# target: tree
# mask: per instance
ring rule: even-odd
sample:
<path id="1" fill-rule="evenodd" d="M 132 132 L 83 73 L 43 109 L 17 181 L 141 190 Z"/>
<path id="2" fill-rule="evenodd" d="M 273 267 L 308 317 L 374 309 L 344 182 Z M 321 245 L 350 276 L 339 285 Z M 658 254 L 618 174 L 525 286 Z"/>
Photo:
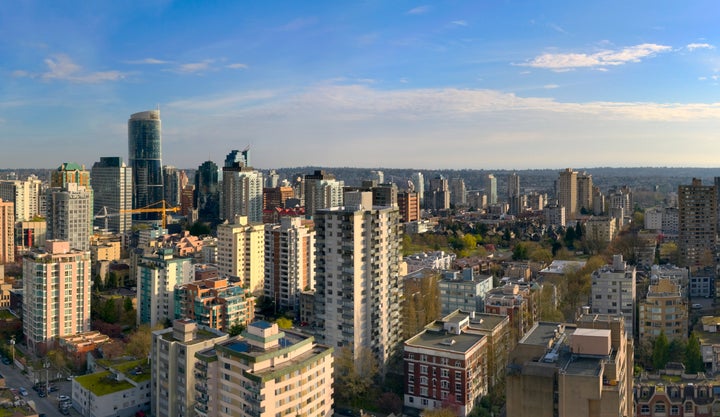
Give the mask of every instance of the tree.
<path id="1" fill-rule="evenodd" d="M 280 329 L 288 329 L 292 328 L 293 322 L 292 324 L 292 320 L 289 319 L 284 317 L 281 317 L 276 320 L 276 323 Z"/>
<path id="2" fill-rule="evenodd" d="M 383 413 L 388 414 L 392 413 L 397 415 L 401 413 L 403 405 L 402 399 L 396 394 L 392 392 L 385 392 L 380 395 L 377 403 L 378 409 Z"/>
<path id="3" fill-rule="evenodd" d="M 108 278 L 106 288 L 118 288 L 118 278 L 116 273 L 114 272 L 110 272 L 108 276 Z"/>
<path id="4" fill-rule="evenodd" d="M 152 340 L 152 329 L 147 325 L 141 325 L 131 334 L 125 347 L 125 353 L 136 358 L 143 358 L 147 357 L 150 351 Z"/>
<path id="5" fill-rule="evenodd" d="M 356 356 L 350 346 L 342 346 L 339 351 L 335 361 L 334 378 L 336 386 L 334 390 L 339 399 L 348 402 L 352 402 L 353 406 L 359 404 L 365 397 L 371 387 L 378 372 L 378 365 L 377 360 L 370 349 L 365 347 L 360 347 Z"/>
<path id="6" fill-rule="evenodd" d="M 421 417 L 455 417 L 457 414 L 455 410 L 451 408 L 440 408 L 438 409 L 426 410 L 421 413 Z"/>
<path id="7" fill-rule="evenodd" d="M 653 346 L 652 359 L 652 363 L 655 370 L 664 369 L 668 361 L 669 353 L 669 342 L 663 330 L 660 334 L 655 340 Z"/>
<path id="8" fill-rule="evenodd" d="M 205 223 L 200 221 L 195 221 L 189 229 L 190 234 L 194 236 L 208 235 L 212 232 L 210 226 Z"/>
<path id="9" fill-rule="evenodd" d="M 233 337 L 241 334 L 244 329 L 245 331 L 245 326 L 241 325 L 237 319 L 234 324 L 232 324 L 228 330 L 229 337 Z"/>
<path id="10" fill-rule="evenodd" d="M 687 373 L 695 373 L 703 371 L 705 369 L 701 351 L 701 348 L 699 340 L 694 331 L 691 334 L 686 347 L 684 362 L 685 368 Z"/>
<path id="11" fill-rule="evenodd" d="M 100 318 L 104 321 L 111 324 L 115 324 L 119 321 L 120 315 L 114 298 L 107 298 L 104 303 L 102 309 Z"/>
<path id="12" fill-rule="evenodd" d="M 123 301 L 123 308 L 125 312 L 132 312 L 134 309 L 133 303 L 131 297 L 125 297 Z"/>

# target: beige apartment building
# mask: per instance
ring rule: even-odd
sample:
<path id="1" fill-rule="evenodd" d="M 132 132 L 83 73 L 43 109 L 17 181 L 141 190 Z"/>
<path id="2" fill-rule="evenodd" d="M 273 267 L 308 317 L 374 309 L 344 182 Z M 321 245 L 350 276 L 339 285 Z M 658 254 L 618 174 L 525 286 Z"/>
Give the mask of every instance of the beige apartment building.
<path id="1" fill-rule="evenodd" d="M 203 326 L 198 326 L 194 321 L 187 319 L 181 319 L 173 321 L 173 326 L 166 329 L 154 331 L 152 335 L 152 344 L 150 356 L 151 372 L 151 415 L 155 417 L 184 417 L 195 416 L 195 386 L 198 381 L 195 368 L 197 362 L 196 353 L 212 347 L 228 338 L 228 334 Z"/>
<path id="2" fill-rule="evenodd" d="M 235 216 L 235 223 L 225 223 L 218 225 L 217 230 L 218 239 L 217 248 L 217 262 L 221 273 L 231 276 L 240 278 L 241 282 L 257 296 L 262 295 L 265 272 L 265 228 L 263 223 L 250 223 L 247 216 Z"/>
<path id="3" fill-rule="evenodd" d="M 602 417 L 616 416 L 633 417 L 633 341 L 625 336 L 624 319 L 620 316 L 585 314 L 578 321 L 576 325 L 545 322 L 539 322 L 527 333 L 511 353 L 506 378 L 507 417 Z"/>
<path id="4" fill-rule="evenodd" d="M 59 337 L 90 331 L 91 265 L 89 252 L 71 249 L 69 241 L 47 240 L 45 250 L 34 250 L 23 257 L 24 296 L 23 305 L 23 328 L 28 348 L 35 353 L 45 352 L 51 343 Z"/>
<path id="5" fill-rule="evenodd" d="M 192 371 L 197 377 L 194 394 L 194 406 L 195 416 L 204 417 L 331 417 L 333 413 L 333 348 L 315 343 L 312 337 L 286 330 L 280 331 L 277 324 L 258 321 L 249 325 L 241 336 L 218 343 L 213 347 L 197 354 L 198 361 Z"/>
<path id="6" fill-rule="evenodd" d="M 557 197 L 559 205 L 565 208 L 565 212 L 568 219 L 575 219 L 578 212 L 578 195 L 577 182 L 578 172 L 574 171 L 570 168 L 566 168 L 565 170 L 560 172 L 557 184 Z"/>
<path id="7" fill-rule="evenodd" d="M 647 339 L 653 339 L 659 336 L 663 331 L 668 339 L 687 340 L 688 336 L 688 308 L 687 297 L 676 282 L 669 278 L 659 278 L 649 285 L 648 293 L 645 301 L 641 302 L 639 306 L 639 332 L 640 340 Z"/>

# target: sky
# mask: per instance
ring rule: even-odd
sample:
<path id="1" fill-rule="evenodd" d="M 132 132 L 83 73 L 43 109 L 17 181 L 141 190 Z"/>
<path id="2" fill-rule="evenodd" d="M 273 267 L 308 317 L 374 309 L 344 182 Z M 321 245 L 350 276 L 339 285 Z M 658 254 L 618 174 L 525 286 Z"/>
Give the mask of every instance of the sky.
<path id="1" fill-rule="evenodd" d="M 90 166 L 102 156 L 128 157 L 127 121 L 132 113 L 161 109 L 163 164 L 193 169 L 209 159 L 220 165 L 228 152 L 250 146 L 251 165 L 263 169 L 306 166 L 453 169 L 529 169 L 534 168 L 652 166 L 717 167 L 720 154 L 720 8 L 715 1 L 575 1 L 455 0 L 424 2 L 397 0 L 321 1 L 21 0 L 0 2 L 0 168 L 54 168 L 67 161 Z"/>

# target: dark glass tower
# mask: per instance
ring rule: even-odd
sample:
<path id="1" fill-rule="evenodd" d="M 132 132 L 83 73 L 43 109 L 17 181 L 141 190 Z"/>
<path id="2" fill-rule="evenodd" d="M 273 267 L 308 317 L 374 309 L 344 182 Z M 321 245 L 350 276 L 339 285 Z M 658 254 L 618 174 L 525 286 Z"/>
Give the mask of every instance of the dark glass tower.
<path id="1" fill-rule="evenodd" d="M 132 205 L 134 209 L 146 207 L 152 204 L 160 202 L 164 197 L 161 154 L 161 122 L 159 109 L 132 114 L 128 122 L 129 161 L 133 177 L 133 188 Z M 160 212 L 156 213 L 143 213 L 134 217 L 140 220 L 156 220 L 161 218 Z"/>

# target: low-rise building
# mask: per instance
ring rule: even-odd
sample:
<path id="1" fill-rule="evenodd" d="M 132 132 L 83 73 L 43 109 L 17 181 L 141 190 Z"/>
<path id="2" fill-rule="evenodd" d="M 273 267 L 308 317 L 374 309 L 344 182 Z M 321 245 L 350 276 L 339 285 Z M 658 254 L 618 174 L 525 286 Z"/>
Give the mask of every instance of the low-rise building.
<path id="1" fill-rule="evenodd" d="M 493 277 L 490 275 L 479 275 L 474 274 L 472 269 L 466 269 L 462 271 L 443 271 L 442 279 L 438 282 L 441 310 L 441 314 L 446 315 L 456 310 L 483 312 L 484 310 L 484 302 L 486 294 L 493 289 Z"/>
<path id="2" fill-rule="evenodd" d="M 635 410 L 635 415 L 640 417 L 649 416 L 672 416 L 685 417 L 716 416 L 720 415 L 720 391 L 717 380 L 709 380 L 692 378 L 669 383 L 663 380 L 648 380 L 637 383 L 634 388 Z"/>
<path id="3" fill-rule="evenodd" d="M 488 337 L 478 332 L 470 330 L 470 315 L 456 313 L 431 323 L 422 331 L 405 342 L 403 356 L 405 369 L 404 406 L 426 410 L 445 408 L 452 408 L 455 414 L 463 417 L 467 416 L 480 398 L 488 392 L 487 356 L 488 350 Z"/>
<path id="4" fill-rule="evenodd" d="M 131 417 L 150 412 L 150 391 L 151 379 L 150 366 L 146 358 L 118 363 L 101 362 L 97 365 L 105 364 L 105 370 L 73 378 L 72 387 L 72 405 L 82 416 L 93 417 L 105 417 L 110 416 Z"/>
<path id="5" fill-rule="evenodd" d="M 239 282 L 232 282 L 226 278 L 210 278 L 176 286 L 174 290 L 175 308 L 174 319 L 187 318 L 195 321 L 199 324 L 223 331 L 228 332 L 231 326 L 238 325 L 246 326 L 254 319 L 255 303 L 255 298 L 247 288 L 243 288 Z"/>
<path id="6" fill-rule="evenodd" d="M 646 299 L 639 304 L 639 332 L 640 340 L 657 338 L 662 331 L 669 340 L 676 339 L 680 341 L 688 340 L 688 310 L 687 297 L 683 294 L 680 286 L 669 278 L 659 278 L 650 284 Z"/>

